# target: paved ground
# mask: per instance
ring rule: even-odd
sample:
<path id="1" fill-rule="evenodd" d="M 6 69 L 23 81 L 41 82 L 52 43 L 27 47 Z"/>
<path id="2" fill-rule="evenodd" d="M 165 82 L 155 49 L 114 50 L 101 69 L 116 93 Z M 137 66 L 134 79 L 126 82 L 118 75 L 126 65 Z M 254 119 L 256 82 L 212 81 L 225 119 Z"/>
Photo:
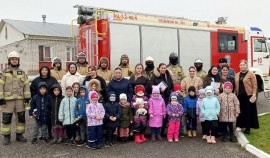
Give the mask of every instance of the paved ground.
<path id="1" fill-rule="evenodd" d="M 253 158 L 254 156 L 242 149 L 238 144 L 229 142 L 223 143 L 218 140 L 218 143 L 214 145 L 209 145 L 199 137 L 195 139 L 191 139 L 186 137 L 180 139 L 179 143 L 168 143 L 167 141 L 153 142 L 147 142 L 139 145 L 132 142 L 126 144 L 122 144 L 118 143 L 117 146 L 110 148 L 105 148 L 98 150 L 93 151 L 84 147 L 70 146 L 62 144 L 60 145 L 55 145 L 45 144 L 41 142 L 33 146 L 30 142 L 24 144 L 16 142 L 14 142 L 14 135 L 12 138 L 12 144 L 8 146 L 4 146 L 0 143 L 0 157 L 67 157 L 89 157 L 94 158 L 96 157 L 101 158 L 106 157 L 115 158 L 113 157 L 121 158 L 138 157 L 136 158 L 147 157 L 153 157 L 157 158 L 161 157 L 172 158 L 180 157 L 201 158 L 207 157 L 214 158 Z M 258 113 L 270 112 L 270 99 L 265 99 L 263 93 L 259 94 L 259 99 L 257 103 Z M 29 117 L 27 117 L 27 130 L 25 135 L 28 139 L 30 141 L 32 133 L 31 127 L 33 126 L 33 121 L 29 120 Z"/>

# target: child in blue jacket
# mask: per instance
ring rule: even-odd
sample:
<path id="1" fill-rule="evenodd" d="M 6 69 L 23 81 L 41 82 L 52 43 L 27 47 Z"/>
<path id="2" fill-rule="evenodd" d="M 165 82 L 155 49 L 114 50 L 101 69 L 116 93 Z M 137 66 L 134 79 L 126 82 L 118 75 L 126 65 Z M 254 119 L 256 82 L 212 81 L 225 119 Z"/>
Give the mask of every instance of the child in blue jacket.
<path id="1" fill-rule="evenodd" d="M 188 131 L 188 138 L 197 137 L 197 121 L 196 108 L 196 104 L 198 99 L 196 95 L 196 90 L 194 86 L 190 86 L 188 89 L 188 93 L 189 93 L 185 99 L 184 110 L 185 115 L 186 113 L 186 128 Z"/>
<path id="2" fill-rule="evenodd" d="M 78 127 L 80 128 L 80 132 L 81 140 L 79 141 L 77 146 L 81 146 L 85 144 L 86 144 L 87 136 L 87 129 L 86 127 L 87 123 L 86 108 L 90 101 L 89 100 L 88 95 L 88 91 L 86 86 L 81 86 L 79 92 L 80 92 L 80 96 L 79 99 L 77 99 L 74 110 L 76 119 L 77 122 L 75 122 Z"/>

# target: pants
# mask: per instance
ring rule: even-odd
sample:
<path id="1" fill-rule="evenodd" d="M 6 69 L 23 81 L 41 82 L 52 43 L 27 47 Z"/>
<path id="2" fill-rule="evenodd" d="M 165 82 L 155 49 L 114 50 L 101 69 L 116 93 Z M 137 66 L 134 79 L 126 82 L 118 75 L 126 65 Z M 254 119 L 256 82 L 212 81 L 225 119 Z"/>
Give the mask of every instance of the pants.
<path id="1" fill-rule="evenodd" d="M 168 140 L 172 140 L 174 136 L 175 141 L 177 138 L 178 140 L 179 135 L 180 123 L 180 121 L 177 122 L 173 121 L 169 121 L 169 124 L 167 136 Z"/>
<path id="2" fill-rule="evenodd" d="M 87 124 L 86 120 L 81 120 L 79 125 L 80 129 L 80 132 L 81 140 L 86 140 L 87 136 L 87 130 L 86 126 L 87 128 L 86 122 Z"/>
<path id="3" fill-rule="evenodd" d="M 186 129 L 189 130 L 197 130 L 197 118 L 187 118 L 186 125 Z"/>
<path id="4" fill-rule="evenodd" d="M 66 131 L 67 139 L 70 140 L 75 140 L 76 134 L 76 126 L 72 124 L 68 125 L 66 125 L 64 126 Z"/>
<path id="5" fill-rule="evenodd" d="M 147 117 L 145 116 L 135 116 L 134 119 L 134 128 L 133 126 L 134 132 L 138 134 L 138 133 L 142 134 L 146 133 L 145 132 L 147 121 Z"/>
<path id="6" fill-rule="evenodd" d="M 207 135 L 206 126 L 205 120 L 204 122 L 201 122 L 202 132 L 203 135 Z"/>
<path id="7" fill-rule="evenodd" d="M 54 138 L 56 138 L 56 139 L 60 137 L 63 138 L 64 132 L 64 130 L 62 126 L 58 125 L 57 124 L 54 128 Z"/>
<path id="8" fill-rule="evenodd" d="M 151 127 L 151 134 L 158 135 L 161 133 L 161 127 Z"/>
<path id="9" fill-rule="evenodd" d="M 226 138 L 227 134 L 227 126 L 229 128 L 230 136 L 233 136 L 234 132 L 233 134 L 233 122 L 220 122 L 221 128 L 222 126 L 222 130 L 223 136 L 225 136 Z"/>
<path id="10" fill-rule="evenodd" d="M 103 133 L 103 128 L 102 126 L 104 125 L 100 125 L 96 126 L 89 126 L 87 127 L 88 131 L 88 146 L 93 147 L 95 147 L 103 144 L 103 137 L 102 139 Z"/>
<path id="11" fill-rule="evenodd" d="M 206 127 L 206 132 L 207 136 L 211 136 L 209 135 L 214 136 L 215 136 L 216 132 L 217 125 L 217 121 L 215 120 L 210 121 L 206 120 L 205 119 Z"/>
<path id="12" fill-rule="evenodd" d="M 39 124 L 38 121 L 35 120 L 34 131 L 33 138 L 38 138 L 39 134 L 39 128 L 41 128 L 41 133 L 42 133 L 41 137 L 44 138 L 44 137 L 47 138 L 47 130 L 48 132 L 47 124 Z"/>
<path id="13" fill-rule="evenodd" d="M 128 128 L 121 127 L 120 130 L 120 137 L 128 137 L 129 135 L 129 128 L 127 127 Z"/>
<path id="14" fill-rule="evenodd" d="M 116 127 L 107 127 L 106 130 L 106 143 L 111 143 L 115 142 L 115 138 L 114 133 L 116 129 Z"/>
<path id="15" fill-rule="evenodd" d="M 16 133 L 21 134 L 25 133 L 25 106 L 23 100 L 9 100 L 11 101 L 6 101 L 6 104 L 1 106 L 2 113 L 2 117 L 1 134 L 4 135 L 10 135 L 11 133 L 11 126 L 12 116 L 15 111 L 16 123 Z"/>

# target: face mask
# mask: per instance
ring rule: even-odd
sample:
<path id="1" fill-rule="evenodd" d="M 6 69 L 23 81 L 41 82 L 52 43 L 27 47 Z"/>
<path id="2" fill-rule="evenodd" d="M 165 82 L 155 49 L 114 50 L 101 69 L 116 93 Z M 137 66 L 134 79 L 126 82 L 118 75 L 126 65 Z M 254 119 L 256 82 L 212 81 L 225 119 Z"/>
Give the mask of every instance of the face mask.
<path id="1" fill-rule="evenodd" d="M 170 63 L 173 65 L 177 65 L 178 63 L 178 59 L 170 59 Z"/>

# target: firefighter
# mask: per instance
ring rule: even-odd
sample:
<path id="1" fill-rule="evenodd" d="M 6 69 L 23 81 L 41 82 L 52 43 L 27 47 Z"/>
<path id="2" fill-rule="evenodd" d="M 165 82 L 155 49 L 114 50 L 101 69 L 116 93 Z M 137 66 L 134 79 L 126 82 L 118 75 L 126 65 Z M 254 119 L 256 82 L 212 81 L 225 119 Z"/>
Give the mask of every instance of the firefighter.
<path id="1" fill-rule="evenodd" d="M 120 63 L 119 66 L 121 67 L 122 71 L 122 77 L 129 78 L 130 78 L 130 77 L 134 72 L 134 68 L 129 65 L 129 57 L 125 54 L 123 54 L 120 59 Z"/>
<path id="2" fill-rule="evenodd" d="M 23 133 L 25 133 L 25 105 L 28 104 L 31 97 L 29 83 L 29 81 L 24 71 L 19 68 L 20 64 L 20 58 L 18 52 L 13 51 L 8 54 L 8 68 L 4 69 L 0 81 L 0 103 L 2 111 L 2 119 L 1 134 L 4 135 L 4 139 L 3 144 L 6 145 L 10 144 L 11 124 L 12 116 L 15 111 L 16 121 L 16 140 L 20 142 L 26 142 L 27 140 L 23 137 Z"/>
<path id="3" fill-rule="evenodd" d="M 109 62 L 108 58 L 104 57 L 101 57 L 99 63 L 99 67 L 97 71 L 97 75 L 101 77 L 106 81 L 106 83 L 107 87 L 109 83 L 112 78 L 112 74 L 113 75 L 111 71 L 111 70 L 108 69 L 109 63 Z"/>
<path id="4" fill-rule="evenodd" d="M 55 78 L 56 78 L 56 79 L 58 82 L 62 80 L 62 78 L 66 73 L 67 72 L 62 69 L 62 64 L 60 59 L 56 57 L 52 60 L 53 67 L 50 71 L 51 76 Z"/>
<path id="5" fill-rule="evenodd" d="M 150 56 L 148 56 L 145 60 L 145 66 L 146 64 L 145 71 L 146 72 L 149 82 L 152 77 L 154 73 L 154 59 Z"/>
<path id="6" fill-rule="evenodd" d="M 78 59 L 76 64 L 78 73 L 83 76 L 89 75 L 88 74 L 88 62 L 86 60 L 86 55 L 82 52 L 80 52 L 77 56 Z"/>
<path id="7" fill-rule="evenodd" d="M 172 78 L 173 80 L 173 84 L 177 83 L 181 83 L 182 80 L 186 77 L 184 72 L 181 66 L 178 65 L 178 55 L 176 53 L 172 52 L 169 57 L 169 65 L 167 67 L 173 74 Z"/>
<path id="8" fill-rule="evenodd" d="M 196 72 L 197 70 L 196 76 L 201 78 L 203 80 L 206 75 L 207 75 L 206 71 L 203 70 L 203 63 L 201 59 L 197 59 L 194 61 L 194 65 L 196 68 Z"/>
<path id="9" fill-rule="evenodd" d="M 226 58 L 221 58 L 220 57 L 219 62 L 218 66 L 219 64 L 218 69 L 219 74 L 221 74 L 221 69 L 223 65 L 228 65 L 229 67 L 229 65 Z M 235 77 L 235 72 L 233 68 L 230 68 L 229 71 L 229 76 L 231 76 Z"/>

